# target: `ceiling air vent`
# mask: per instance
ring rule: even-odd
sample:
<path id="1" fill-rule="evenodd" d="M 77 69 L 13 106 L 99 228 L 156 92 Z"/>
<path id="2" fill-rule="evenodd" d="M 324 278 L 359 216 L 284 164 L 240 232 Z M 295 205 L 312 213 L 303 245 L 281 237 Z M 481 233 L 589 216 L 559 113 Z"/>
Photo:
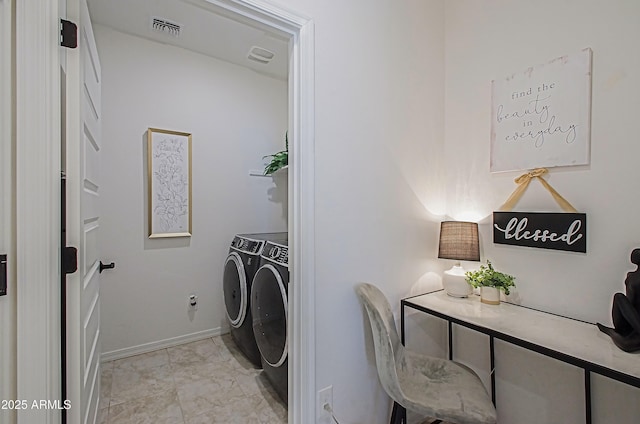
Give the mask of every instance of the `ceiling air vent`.
<path id="1" fill-rule="evenodd" d="M 257 46 L 253 46 L 249 51 L 248 55 L 248 59 L 264 64 L 267 64 L 274 58 L 275 54 L 268 50 Z"/>
<path id="2" fill-rule="evenodd" d="M 179 37 L 181 30 L 181 25 L 163 18 L 156 17 L 152 17 L 151 26 L 153 31 L 161 33 L 175 37 Z"/>

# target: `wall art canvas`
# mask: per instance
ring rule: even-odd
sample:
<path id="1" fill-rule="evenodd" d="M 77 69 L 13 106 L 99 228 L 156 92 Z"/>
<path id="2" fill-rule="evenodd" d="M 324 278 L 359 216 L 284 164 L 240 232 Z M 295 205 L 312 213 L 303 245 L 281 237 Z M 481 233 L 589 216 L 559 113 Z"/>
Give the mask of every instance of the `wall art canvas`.
<path id="1" fill-rule="evenodd" d="M 191 192 L 191 134 L 153 128 L 149 128 L 147 136 L 148 164 L 148 190 L 149 194 L 148 205 L 149 238 L 174 237 L 191 237 L 191 205 L 192 201 Z"/>
<path id="2" fill-rule="evenodd" d="M 523 170 L 535 168 L 584 165 L 590 163 L 590 131 L 592 50 L 587 48 L 577 53 L 560 57 L 545 64 L 531 67 L 526 70 L 492 82 L 491 151 L 490 172 Z"/>

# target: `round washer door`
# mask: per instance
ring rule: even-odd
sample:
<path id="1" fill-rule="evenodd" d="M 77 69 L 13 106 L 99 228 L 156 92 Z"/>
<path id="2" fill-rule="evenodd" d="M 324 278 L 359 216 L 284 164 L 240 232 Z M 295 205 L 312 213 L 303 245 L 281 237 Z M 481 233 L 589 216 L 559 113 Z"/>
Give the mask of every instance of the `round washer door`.
<path id="1" fill-rule="evenodd" d="M 248 302 L 247 295 L 248 292 L 247 287 L 246 275 L 244 265 L 240 257 L 236 252 L 232 252 L 228 256 L 224 266 L 223 283 L 223 291 L 227 317 L 232 327 L 237 328 L 243 324 L 246 315 Z"/>
<path id="2" fill-rule="evenodd" d="M 253 280 L 251 292 L 251 309 L 253 320 L 253 329 L 257 345 L 264 360 L 273 367 L 280 367 L 287 358 L 288 341 L 287 332 L 287 290 L 279 272 L 272 264 L 264 264 L 257 272 Z"/>

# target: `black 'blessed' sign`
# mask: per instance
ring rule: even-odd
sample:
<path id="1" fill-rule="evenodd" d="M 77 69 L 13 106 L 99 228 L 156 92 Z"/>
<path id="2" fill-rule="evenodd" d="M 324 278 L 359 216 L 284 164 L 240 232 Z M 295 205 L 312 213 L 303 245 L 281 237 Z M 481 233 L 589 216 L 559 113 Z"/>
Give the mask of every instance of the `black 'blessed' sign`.
<path id="1" fill-rule="evenodd" d="M 494 243 L 521 246 L 586 253 L 586 214 L 578 213 L 553 213 L 531 212 L 493 212 L 493 235 Z"/>

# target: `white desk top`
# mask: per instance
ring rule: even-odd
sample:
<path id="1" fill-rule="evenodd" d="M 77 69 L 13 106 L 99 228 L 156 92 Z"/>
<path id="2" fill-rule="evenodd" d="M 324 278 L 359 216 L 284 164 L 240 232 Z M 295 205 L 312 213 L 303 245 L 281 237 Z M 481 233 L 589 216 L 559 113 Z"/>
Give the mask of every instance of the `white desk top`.
<path id="1" fill-rule="evenodd" d="M 443 290 L 402 300 L 406 305 L 429 310 L 452 319 L 475 326 L 478 331 L 493 334 L 496 338 L 511 341 L 509 338 L 516 339 L 578 359 L 579 361 L 560 360 L 572 363 L 584 361 L 595 367 L 587 366 L 591 370 L 605 375 L 599 367 L 640 379 L 640 353 L 627 353 L 616 347 L 607 335 L 599 331 L 595 325 L 503 302 L 499 305 L 489 305 L 481 303 L 479 296 L 473 295 L 468 298 L 455 298 L 448 296 Z M 638 386 L 639 379 L 634 383 L 629 383 Z M 623 381 L 615 376 L 610 377 Z"/>

